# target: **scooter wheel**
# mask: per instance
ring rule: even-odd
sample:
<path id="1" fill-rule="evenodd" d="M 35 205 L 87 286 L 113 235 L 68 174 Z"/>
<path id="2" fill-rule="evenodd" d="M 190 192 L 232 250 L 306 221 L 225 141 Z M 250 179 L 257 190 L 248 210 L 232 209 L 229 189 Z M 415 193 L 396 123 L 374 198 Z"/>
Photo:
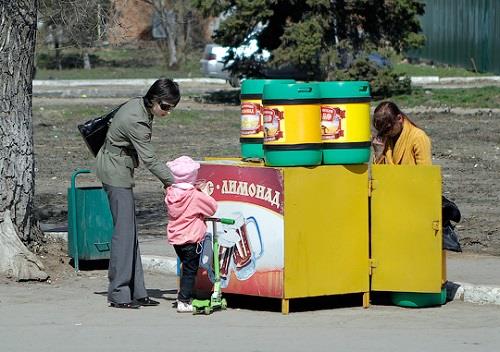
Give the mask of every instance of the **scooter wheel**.
<path id="1" fill-rule="evenodd" d="M 227 303 L 226 299 L 222 299 L 221 304 L 221 308 L 222 310 L 226 310 L 227 308 Z"/>
<path id="2" fill-rule="evenodd" d="M 205 315 L 210 315 L 211 311 L 210 307 L 205 307 L 204 310 Z"/>

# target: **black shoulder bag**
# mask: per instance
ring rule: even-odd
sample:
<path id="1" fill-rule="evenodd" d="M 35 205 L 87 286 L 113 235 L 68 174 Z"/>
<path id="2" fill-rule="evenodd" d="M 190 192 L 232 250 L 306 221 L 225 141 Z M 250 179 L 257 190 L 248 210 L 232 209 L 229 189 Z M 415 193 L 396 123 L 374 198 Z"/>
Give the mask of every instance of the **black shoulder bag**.
<path id="1" fill-rule="evenodd" d="M 455 231 L 455 227 L 451 224 L 451 220 L 457 223 L 461 220 L 461 214 L 459 209 L 454 202 L 442 196 L 442 211 L 443 233 L 443 249 L 452 251 L 457 252 L 462 252 L 458 237 Z"/>
<path id="2" fill-rule="evenodd" d="M 79 124 L 77 127 L 91 153 L 96 157 L 105 140 L 107 132 L 111 123 L 112 119 L 116 113 L 124 103 L 116 107 L 111 111 L 106 114 L 90 120 L 82 124 Z"/>

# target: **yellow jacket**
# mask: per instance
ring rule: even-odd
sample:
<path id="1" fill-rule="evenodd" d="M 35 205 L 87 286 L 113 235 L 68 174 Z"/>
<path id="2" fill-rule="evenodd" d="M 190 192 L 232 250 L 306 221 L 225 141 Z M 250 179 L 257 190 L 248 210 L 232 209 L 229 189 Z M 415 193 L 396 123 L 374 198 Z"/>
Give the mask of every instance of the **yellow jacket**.
<path id="1" fill-rule="evenodd" d="M 375 164 L 418 165 L 432 165 L 431 146 L 431 141 L 424 131 L 415 126 L 405 118 L 403 125 L 403 129 L 395 144 L 391 141 L 387 142 L 383 153 L 375 162 Z"/>

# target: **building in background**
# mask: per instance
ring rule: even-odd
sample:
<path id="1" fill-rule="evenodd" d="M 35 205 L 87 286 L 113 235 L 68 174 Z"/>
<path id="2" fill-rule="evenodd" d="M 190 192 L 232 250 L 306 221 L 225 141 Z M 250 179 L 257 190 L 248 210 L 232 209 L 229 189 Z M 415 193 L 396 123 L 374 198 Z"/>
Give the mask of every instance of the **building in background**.
<path id="1" fill-rule="evenodd" d="M 110 45 L 117 45 L 129 43 L 133 43 L 139 41 L 145 41 L 152 40 L 151 30 L 152 24 L 153 7 L 149 4 L 141 0 L 112 0 L 113 2 L 115 19 L 109 28 L 108 39 Z"/>
<path id="2" fill-rule="evenodd" d="M 425 13 L 421 19 L 422 30 L 426 38 L 426 45 L 417 51 L 409 53 L 409 57 L 429 60 L 438 63 L 460 66 L 470 70 L 482 72 L 489 72 L 500 74 L 500 0 L 421 0 L 426 4 Z"/>
<path id="3" fill-rule="evenodd" d="M 136 43 L 140 41 L 149 41 L 166 37 L 162 29 L 158 27 L 158 13 L 150 4 L 142 0 L 112 0 L 114 9 L 113 22 L 110 26 L 108 36 L 109 45 L 120 45 L 132 43 Z M 198 23 L 202 27 L 203 39 L 206 43 L 211 41 L 212 32 L 219 27 L 220 18 L 207 18 Z"/>

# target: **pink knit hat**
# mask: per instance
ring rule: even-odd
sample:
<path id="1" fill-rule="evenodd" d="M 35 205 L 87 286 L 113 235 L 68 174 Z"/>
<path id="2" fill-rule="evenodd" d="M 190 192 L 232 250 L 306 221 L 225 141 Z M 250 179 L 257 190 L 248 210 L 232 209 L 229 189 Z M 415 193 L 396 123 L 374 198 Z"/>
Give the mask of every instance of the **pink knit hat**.
<path id="1" fill-rule="evenodd" d="M 200 168 L 200 164 L 187 156 L 182 156 L 174 160 L 166 163 L 168 167 L 171 171 L 174 177 L 175 183 L 189 183 L 194 184 L 197 178 L 198 170 Z"/>

